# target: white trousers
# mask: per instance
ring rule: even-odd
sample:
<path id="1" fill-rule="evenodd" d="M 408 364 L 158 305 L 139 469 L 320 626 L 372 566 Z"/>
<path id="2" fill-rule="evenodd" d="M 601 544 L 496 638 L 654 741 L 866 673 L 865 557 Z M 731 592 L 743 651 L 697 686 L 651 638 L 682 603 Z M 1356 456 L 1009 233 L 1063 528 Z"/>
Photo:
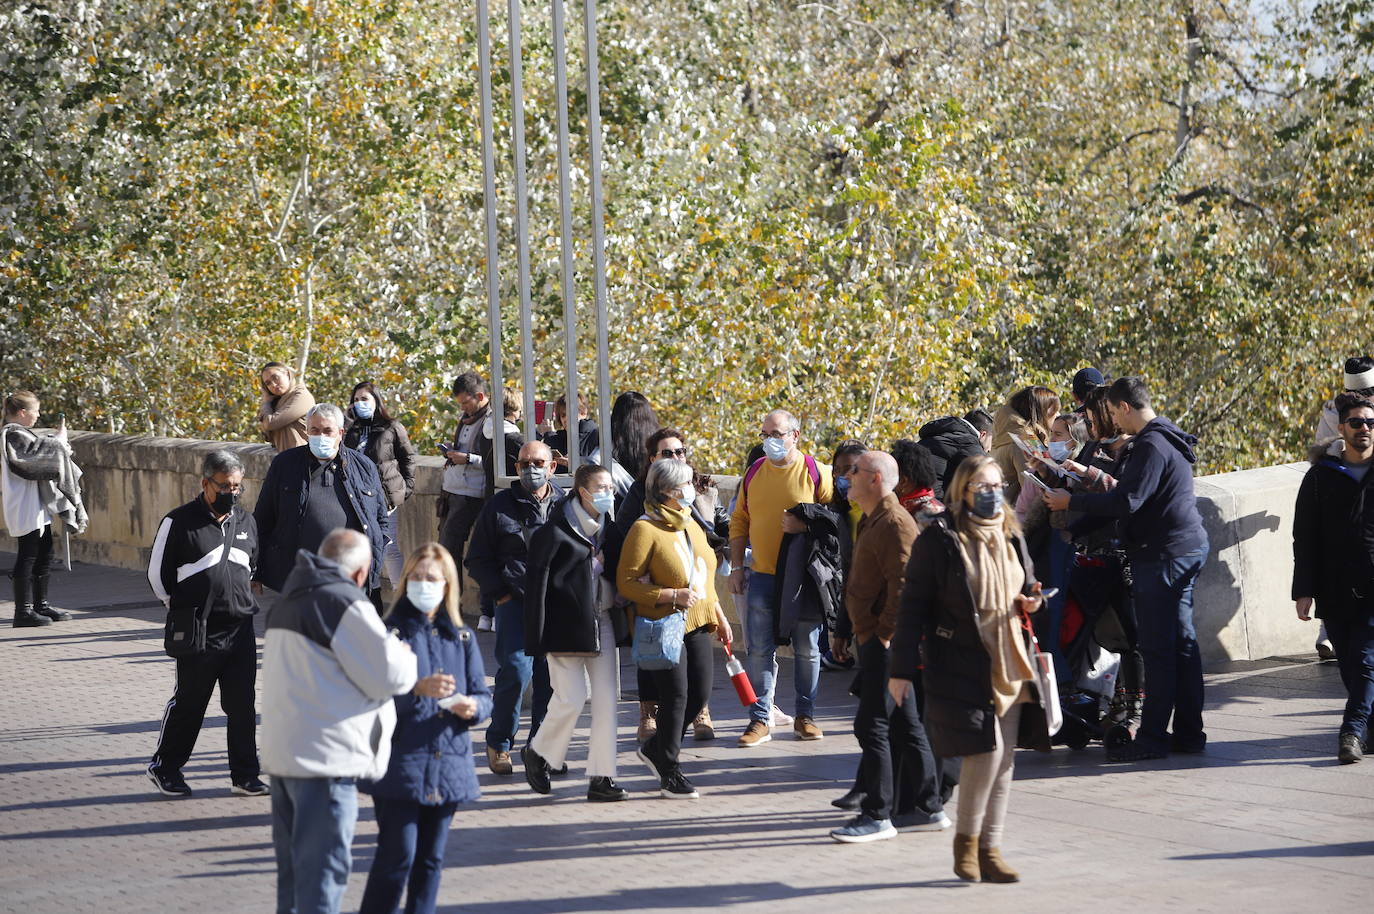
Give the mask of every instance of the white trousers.
<path id="1" fill-rule="evenodd" d="M 551 656 L 547 658 L 552 694 L 546 715 L 530 745 L 551 767 L 557 769 L 565 763 L 568 747 L 579 718 L 589 696 L 591 701 L 591 724 L 586 771 L 587 777 L 615 777 L 617 749 L 617 654 L 614 635 L 608 613 L 602 612 L 598 614 L 600 654 L 592 657 Z"/>

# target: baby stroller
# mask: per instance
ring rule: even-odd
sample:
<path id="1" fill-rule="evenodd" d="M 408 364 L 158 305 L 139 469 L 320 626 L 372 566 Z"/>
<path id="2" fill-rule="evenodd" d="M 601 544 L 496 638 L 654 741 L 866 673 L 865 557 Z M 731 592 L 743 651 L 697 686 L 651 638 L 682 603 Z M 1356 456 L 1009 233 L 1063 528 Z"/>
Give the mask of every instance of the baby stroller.
<path id="1" fill-rule="evenodd" d="M 1069 681 L 1060 688 L 1064 724 L 1055 741 L 1076 749 L 1083 749 L 1092 741 L 1100 741 L 1110 750 L 1129 745 L 1138 730 L 1144 695 L 1144 673 L 1131 594 L 1130 567 L 1121 551 L 1076 554 L 1071 567 L 1059 643 L 1070 671 Z"/>

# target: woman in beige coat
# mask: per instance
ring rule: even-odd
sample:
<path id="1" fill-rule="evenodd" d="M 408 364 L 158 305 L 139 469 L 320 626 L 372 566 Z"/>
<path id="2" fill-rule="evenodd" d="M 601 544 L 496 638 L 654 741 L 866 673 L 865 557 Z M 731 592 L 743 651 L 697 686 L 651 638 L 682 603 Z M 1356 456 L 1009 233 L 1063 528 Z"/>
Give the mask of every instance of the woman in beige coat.
<path id="1" fill-rule="evenodd" d="M 260 377 L 263 394 L 256 420 L 264 437 L 279 453 L 307 443 L 306 414 L 316 404 L 312 394 L 297 380 L 291 368 L 281 362 L 268 362 L 261 370 Z"/>

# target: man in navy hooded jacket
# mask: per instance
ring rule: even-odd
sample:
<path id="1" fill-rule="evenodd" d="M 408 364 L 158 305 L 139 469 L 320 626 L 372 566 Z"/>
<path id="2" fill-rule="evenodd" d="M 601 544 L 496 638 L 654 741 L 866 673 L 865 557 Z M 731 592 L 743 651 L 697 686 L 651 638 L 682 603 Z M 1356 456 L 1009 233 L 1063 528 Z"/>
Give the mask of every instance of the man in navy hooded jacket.
<path id="1" fill-rule="evenodd" d="M 1134 761 L 1167 757 L 1170 751 L 1201 752 L 1207 743 L 1202 721 L 1203 687 L 1201 660 L 1193 623 L 1193 589 L 1208 553 L 1208 539 L 1196 506 L 1193 479 L 1195 437 L 1154 413 L 1146 386 L 1139 378 L 1125 377 L 1114 382 L 1107 395 L 1109 412 L 1120 431 L 1133 436 L 1114 489 L 1102 493 L 1052 491 L 1044 498 L 1051 507 L 1118 519 L 1118 534 L 1129 556 L 1140 649 L 1145 665 L 1146 693 L 1140 729 L 1133 743 L 1112 753 L 1112 761 Z"/>

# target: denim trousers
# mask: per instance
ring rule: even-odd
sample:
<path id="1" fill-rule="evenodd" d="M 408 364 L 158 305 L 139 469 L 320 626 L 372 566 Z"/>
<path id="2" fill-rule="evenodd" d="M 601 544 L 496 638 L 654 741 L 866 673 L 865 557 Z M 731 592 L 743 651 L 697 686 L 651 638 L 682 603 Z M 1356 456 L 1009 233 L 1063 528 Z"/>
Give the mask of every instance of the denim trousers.
<path id="1" fill-rule="evenodd" d="M 377 847 L 366 885 L 359 914 L 394 914 L 405 894 L 405 914 L 428 914 L 435 911 L 450 825 L 457 804 L 423 805 L 405 800 L 374 797 L 374 809 L 378 827 Z"/>
<path id="2" fill-rule="evenodd" d="M 1327 633 L 1332 642 L 1342 680 L 1348 695 L 1341 727 L 1341 733 L 1353 733 L 1362 741 L 1367 741 L 1369 720 L 1374 700 L 1374 613 L 1366 612 L 1325 619 Z"/>
<path id="3" fill-rule="evenodd" d="M 745 623 L 747 639 L 748 672 L 759 700 L 748 710 L 751 720 L 769 723 L 773 704 L 778 667 L 776 659 L 777 650 L 772 602 L 776 575 L 751 572 L 748 580 Z M 812 621 L 799 621 L 791 632 L 794 666 L 795 714 L 797 718 L 814 716 L 814 703 L 819 682 L 820 665 L 819 636 L 824 624 L 820 619 Z"/>
<path id="4" fill-rule="evenodd" d="M 498 667 L 494 680 L 492 716 L 486 734 L 487 748 L 510 752 L 519 729 L 521 704 L 525 689 L 533 683 L 530 738 L 537 732 L 547 710 L 552 693 L 547 663 L 544 658 L 531 658 L 524 650 L 524 609 L 522 599 L 514 598 L 496 606 L 496 633 L 495 656 Z"/>
<path id="5" fill-rule="evenodd" d="M 1132 556 L 1133 595 L 1140 650 L 1144 663 L 1145 697 L 1140 730 L 1135 740 L 1143 746 L 1166 753 L 1171 749 L 1170 720 L 1172 716 L 1172 741 L 1195 746 L 1206 742 L 1202 714 L 1204 696 L 1201 659 L 1193 622 L 1193 588 L 1209 552 L 1205 547 L 1183 555 L 1156 557 Z"/>
<path id="6" fill-rule="evenodd" d="M 272 834 L 277 866 L 277 914 L 334 914 L 338 912 L 351 870 L 351 845 L 357 818 L 357 792 L 354 778 L 301 778 L 272 776 L 271 781 Z"/>

